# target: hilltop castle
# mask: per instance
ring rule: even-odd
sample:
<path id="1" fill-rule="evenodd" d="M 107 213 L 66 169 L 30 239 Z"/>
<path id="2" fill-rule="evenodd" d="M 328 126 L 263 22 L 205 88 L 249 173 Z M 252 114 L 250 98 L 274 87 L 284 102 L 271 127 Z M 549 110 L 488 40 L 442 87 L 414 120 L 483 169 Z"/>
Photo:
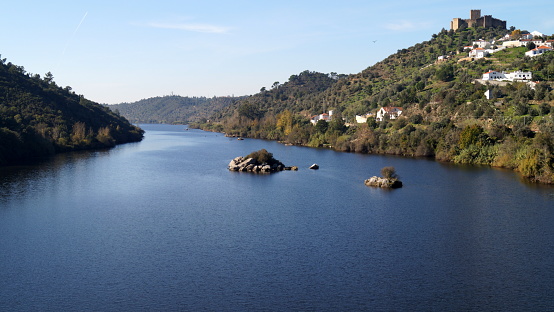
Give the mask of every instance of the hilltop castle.
<path id="1" fill-rule="evenodd" d="M 451 22 L 451 29 L 456 30 L 465 25 L 467 27 L 483 27 L 488 28 L 499 27 L 506 28 L 506 21 L 501 20 L 494 18 L 490 15 L 481 16 L 481 10 L 470 10 L 470 19 L 454 18 Z"/>

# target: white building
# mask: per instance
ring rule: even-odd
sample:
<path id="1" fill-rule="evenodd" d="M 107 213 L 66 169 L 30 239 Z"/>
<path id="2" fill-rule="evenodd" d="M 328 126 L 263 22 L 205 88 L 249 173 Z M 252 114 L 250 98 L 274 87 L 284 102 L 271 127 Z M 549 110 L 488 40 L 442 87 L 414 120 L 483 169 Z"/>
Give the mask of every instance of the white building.
<path id="1" fill-rule="evenodd" d="M 472 47 L 475 47 L 484 49 L 488 49 L 492 46 L 491 42 L 483 40 L 484 39 L 480 39 L 478 41 L 474 41 L 472 44 Z"/>
<path id="2" fill-rule="evenodd" d="M 510 40 L 508 41 L 504 41 L 502 44 L 502 46 L 507 48 L 520 47 L 521 45 L 521 44 L 520 40 Z"/>
<path id="3" fill-rule="evenodd" d="M 527 39 L 532 39 L 533 37 L 534 36 L 530 33 L 526 33 L 524 34 L 520 34 L 520 39 L 526 40 Z"/>
<path id="4" fill-rule="evenodd" d="M 533 57 L 543 54 L 545 52 L 550 51 L 553 49 L 550 47 L 544 46 L 540 46 L 536 48 L 529 51 L 525 53 L 526 56 Z"/>
<path id="5" fill-rule="evenodd" d="M 527 46 L 530 42 L 534 43 L 536 47 L 543 45 L 543 40 L 541 39 L 523 39 L 525 40 L 520 40 L 520 46 L 525 47 L 523 46 Z"/>
<path id="6" fill-rule="evenodd" d="M 531 80 L 532 78 L 532 73 L 530 72 L 514 71 L 516 72 L 509 73 L 493 71 L 489 71 L 489 72 L 483 74 L 482 79 L 482 80 L 487 81 L 493 80 L 502 81 L 512 81 Z"/>
<path id="7" fill-rule="evenodd" d="M 323 113 L 318 115 L 315 115 L 311 117 L 310 122 L 315 125 L 320 120 L 324 120 L 327 122 L 331 121 L 332 120 L 333 110 L 330 110 L 328 114 L 327 113 Z"/>
<path id="8" fill-rule="evenodd" d="M 535 30 L 536 31 L 531 32 L 531 34 L 533 37 L 534 38 L 540 37 L 544 37 L 544 34 L 540 32 Z"/>
<path id="9" fill-rule="evenodd" d="M 401 107 L 383 107 L 377 112 L 376 119 L 378 121 L 383 121 L 387 115 L 389 119 L 395 119 L 399 117 L 402 114 L 403 110 Z"/>
<path id="10" fill-rule="evenodd" d="M 357 123 L 366 123 L 368 118 L 372 118 L 376 115 L 373 113 L 368 113 L 364 115 L 356 115 L 355 118 Z"/>
<path id="11" fill-rule="evenodd" d="M 487 100 L 490 100 L 492 97 L 492 91 L 489 89 L 484 93 Z"/>
<path id="12" fill-rule="evenodd" d="M 478 48 L 471 50 L 469 53 L 469 57 L 476 58 L 483 58 L 489 55 L 490 54 L 489 50 L 486 50 L 482 48 Z"/>

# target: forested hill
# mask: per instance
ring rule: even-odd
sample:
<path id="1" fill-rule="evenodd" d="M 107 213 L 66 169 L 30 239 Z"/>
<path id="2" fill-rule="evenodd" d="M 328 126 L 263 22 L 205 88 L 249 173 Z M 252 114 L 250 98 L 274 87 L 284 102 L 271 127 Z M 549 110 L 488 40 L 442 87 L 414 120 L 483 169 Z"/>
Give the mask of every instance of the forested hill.
<path id="1" fill-rule="evenodd" d="M 46 74 L 44 78 L 26 72 L 23 66 L 14 65 L 10 62 L 6 63 L 6 59 L 0 59 L 0 165 L 5 165 L 37 157 L 53 154 L 57 152 L 82 149 L 109 147 L 123 143 L 139 141 L 143 138 L 143 130 L 131 124 L 124 118 L 112 112 L 107 108 L 72 92 L 70 87 L 62 88 L 56 85 L 51 73 Z"/>
<path id="2" fill-rule="evenodd" d="M 341 78 L 347 77 L 335 73 L 325 74 L 306 70 L 298 74 L 291 75 L 288 81 L 282 84 L 278 82 L 273 83 L 270 89 L 262 88 L 259 93 L 248 97 L 234 103 L 234 105 L 220 111 L 215 117 L 219 119 L 232 116 L 235 112 L 239 116 L 243 116 L 247 118 L 254 119 L 277 114 L 287 109 L 308 114 L 311 112 L 318 111 L 323 108 L 325 100 L 322 93 L 330 88 Z"/>
<path id="3" fill-rule="evenodd" d="M 498 39 L 511 32 L 515 40 L 522 32 L 491 28 L 464 28 L 456 31 L 441 31 L 429 40 L 401 50 L 359 73 L 345 77 L 306 72 L 300 75 L 293 75 L 289 81 L 242 100 L 211 118 L 213 122 L 194 125 L 204 129 L 224 132 L 230 135 L 278 140 L 289 143 L 316 147 L 326 146 L 343 151 L 434 157 L 439 160 L 461 163 L 482 164 L 515 169 L 536 182 L 554 183 L 554 93 L 551 88 L 554 77 L 554 51 L 530 59 L 524 53 L 532 47 L 508 48 L 481 59 L 471 59 L 463 48 L 480 39 L 489 40 Z M 484 73 L 490 71 L 531 71 L 536 85 L 525 82 L 498 83 L 478 81 Z M 399 107 L 404 111 L 399 118 L 376 122 L 374 116 L 367 119 L 367 123 L 357 123 L 354 116 L 375 113 L 382 107 Z M 331 122 L 319 121 L 315 126 L 310 123 L 310 116 L 320 114 L 333 109 L 333 118 Z M 308 91 L 302 92 L 306 84 L 296 82 L 302 77 L 316 76 L 322 78 Z M 486 90 L 490 90 L 491 99 L 485 97 Z"/>
<path id="4" fill-rule="evenodd" d="M 190 122 L 200 122 L 205 121 L 215 113 L 229 106 L 234 102 L 243 97 L 214 97 L 210 98 L 202 97 L 185 97 L 184 96 L 167 96 L 150 98 L 131 103 L 123 103 L 109 106 L 113 111 L 118 112 L 134 123 L 156 123 L 179 124 L 186 124 Z"/>

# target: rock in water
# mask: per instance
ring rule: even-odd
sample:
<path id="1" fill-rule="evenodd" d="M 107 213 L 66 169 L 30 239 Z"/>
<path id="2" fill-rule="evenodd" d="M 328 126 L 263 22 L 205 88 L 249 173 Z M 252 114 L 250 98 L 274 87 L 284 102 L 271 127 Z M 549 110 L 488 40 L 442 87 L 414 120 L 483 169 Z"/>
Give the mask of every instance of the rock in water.
<path id="1" fill-rule="evenodd" d="M 264 150 L 260 150 L 245 157 L 239 156 L 230 161 L 228 168 L 231 171 L 251 172 L 258 173 L 270 173 L 285 170 L 285 168 L 288 168 L 288 170 L 298 170 L 297 167 L 285 167 L 281 162 L 273 158 L 272 154 Z M 254 155 L 253 158 L 249 156 Z"/>
<path id="2" fill-rule="evenodd" d="M 310 169 L 314 169 L 315 170 L 319 169 L 319 165 L 318 165 L 314 163 L 315 164 L 313 164 L 308 168 Z"/>
<path id="3" fill-rule="evenodd" d="M 368 186 L 386 188 L 398 188 L 402 187 L 402 182 L 396 179 L 392 178 L 385 178 L 374 176 L 364 181 L 364 185 Z"/>

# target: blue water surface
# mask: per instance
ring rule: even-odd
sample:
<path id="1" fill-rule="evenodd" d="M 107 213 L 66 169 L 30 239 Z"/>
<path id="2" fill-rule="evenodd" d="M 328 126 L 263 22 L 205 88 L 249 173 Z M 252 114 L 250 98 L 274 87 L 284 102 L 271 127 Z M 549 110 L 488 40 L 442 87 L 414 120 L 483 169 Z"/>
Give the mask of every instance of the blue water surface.
<path id="1" fill-rule="evenodd" d="M 283 145 L 269 141 L 247 139 L 240 141 L 215 133 L 187 130 L 185 126 L 141 125 L 146 131 L 145 140 L 108 150 L 64 154 L 32 165 L 2 168 L 0 176 L 0 311 L 176 311 L 453 311 L 545 311 L 554 309 L 554 188 L 526 183 L 514 172 L 484 167 L 457 166 L 421 159 L 355 154 Z M 226 167 L 231 159 L 265 148 L 286 165 L 299 166 L 299 171 L 286 171 L 269 175 L 231 172 Z M 395 166 L 405 187 L 390 191 L 365 187 L 363 180 L 378 174 L 383 166 Z M 313 163 L 321 165 L 319 170 L 306 169 Z"/>

